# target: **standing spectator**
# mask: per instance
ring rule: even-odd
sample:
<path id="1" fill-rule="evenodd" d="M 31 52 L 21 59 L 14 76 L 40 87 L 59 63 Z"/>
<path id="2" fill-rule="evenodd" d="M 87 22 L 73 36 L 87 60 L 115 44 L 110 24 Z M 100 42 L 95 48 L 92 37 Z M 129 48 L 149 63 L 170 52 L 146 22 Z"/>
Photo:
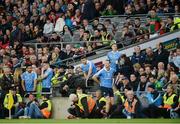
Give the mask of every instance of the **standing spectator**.
<path id="1" fill-rule="evenodd" d="M 141 50 L 140 46 L 136 46 L 135 48 L 134 46 L 134 51 L 135 51 L 132 57 L 131 56 L 131 61 L 133 65 L 137 63 L 140 63 L 138 64 L 143 65 L 145 61 L 145 56 L 141 51 Z"/>
<path id="2" fill-rule="evenodd" d="M 118 50 L 117 46 L 115 43 L 111 45 L 112 51 L 110 52 L 108 52 L 107 56 L 109 61 L 110 61 L 111 68 L 113 68 L 116 72 L 118 69 L 118 60 L 120 59 L 121 55 L 121 54 Z"/>
<path id="3" fill-rule="evenodd" d="M 114 102 L 114 98 L 113 98 L 114 96 L 112 87 L 113 83 L 113 79 L 115 71 L 114 69 L 110 67 L 110 62 L 108 61 L 104 61 L 104 68 L 99 71 L 93 76 L 93 80 L 99 84 L 100 84 L 100 87 L 103 94 L 107 101 L 106 104 L 106 115 L 107 113 L 106 117 L 107 116 L 109 115 L 109 111 L 112 104 L 113 106 Z"/>
<path id="4" fill-rule="evenodd" d="M 133 73 L 134 72 L 131 61 L 130 61 L 129 57 L 128 57 L 124 54 L 122 54 L 120 59 L 119 62 L 119 70 L 118 71 L 122 74 L 129 78 L 131 73 Z"/>
<path id="5" fill-rule="evenodd" d="M 82 15 L 84 19 L 92 20 L 95 16 L 95 9 L 94 5 L 93 0 L 86 0 L 84 3 Z M 89 11 L 90 10 L 92 11 Z"/>
<path id="6" fill-rule="evenodd" d="M 42 82 L 42 92 L 50 92 L 51 86 L 51 80 L 53 76 L 53 71 L 50 67 L 48 62 L 44 62 L 43 65 L 41 74 Z"/>
<path id="7" fill-rule="evenodd" d="M 154 55 L 153 50 L 150 46 L 149 48 L 146 48 L 146 53 L 145 60 L 145 64 L 149 64 L 153 66 L 155 66 L 154 63 Z"/>
<path id="8" fill-rule="evenodd" d="M 159 23 L 161 23 L 161 19 L 156 15 L 156 12 L 153 8 L 150 12 L 150 25 L 149 32 L 151 33 L 150 38 L 152 38 L 158 36 L 158 33 L 161 28 L 161 24 Z"/>
<path id="9" fill-rule="evenodd" d="M 9 93 L 7 92 L 11 89 L 10 88 L 14 86 L 13 76 L 11 72 L 11 69 L 8 67 L 4 67 L 3 70 L 4 73 L 0 79 L 0 85 L 2 92 L 2 96 L 6 94 L 7 93 Z"/>
<path id="10" fill-rule="evenodd" d="M 166 67 L 167 67 L 168 61 L 169 52 L 168 51 L 164 49 L 164 47 L 162 43 L 158 43 L 157 45 L 156 43 L 156 47 L 157 49 L 154 54 L 155 58 L 155 61 L 154 62 L 156 66 L 157 66 L 159 62 L 163 62 L 165 66 Z"/>
<path id="11" fill-rule="evenodd" d="M 28 65 L 26 71 L 27 72 L 24 72 L 21 76 L 22 82 L 21 83 L 23 90 L 23 91 L 28 92 L 36 91 L 37 78 L 37 74 L 36 73 L 32 71 L 32 66 L 30 65 Z"/>
<path id="12" fill-rule="evenodd" d="M 133 91 L 137 91 L 138 86 L 139 82 L 137 76 L 135 74 L 131 74 L 130 77 L 130 84 L 132 87 Z"/>

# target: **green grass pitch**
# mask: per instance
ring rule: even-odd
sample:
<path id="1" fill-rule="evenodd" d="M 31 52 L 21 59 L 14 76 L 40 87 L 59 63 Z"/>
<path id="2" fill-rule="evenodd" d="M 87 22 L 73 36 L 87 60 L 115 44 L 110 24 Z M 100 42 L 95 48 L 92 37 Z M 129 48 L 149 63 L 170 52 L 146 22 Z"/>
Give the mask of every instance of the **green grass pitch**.
<path id="1" fill-rule="evenodd" d="M 149 124 L 147 123 L 152 124 L 174 124 L 172 123 L 180 124 L 180 119 L 81 119 L 73 120 L 69 120 L 61 119 L 63 120 L 49 119 L 14 119 L 10 120 L 6 119 L 6 120 L 4 119 L 2 120 L 0 120 L 0 124 L 35 124 L 33 123 L 40 124 L 79 124 L 77 123 L 84 124 L 106 124 L 104 123 L 109 124 L 109 123 L 114 124 L 135 124 L 133 123 L 142 124 Z"/>

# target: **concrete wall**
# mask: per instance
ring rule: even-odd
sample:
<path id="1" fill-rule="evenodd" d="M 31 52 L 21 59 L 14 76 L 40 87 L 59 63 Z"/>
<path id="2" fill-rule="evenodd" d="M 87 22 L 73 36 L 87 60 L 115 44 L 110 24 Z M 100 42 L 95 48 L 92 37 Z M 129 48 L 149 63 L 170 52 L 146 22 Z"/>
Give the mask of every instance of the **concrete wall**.
<path id="1" fill-rule="evenodd" d="M 67 97 L 53 97 L 52 99 L 53 109 L 52 118 L 55 119 L 65 119 L 66 118 L 68 114 L 67 109 L 69 108 L 71 103 Z"/>

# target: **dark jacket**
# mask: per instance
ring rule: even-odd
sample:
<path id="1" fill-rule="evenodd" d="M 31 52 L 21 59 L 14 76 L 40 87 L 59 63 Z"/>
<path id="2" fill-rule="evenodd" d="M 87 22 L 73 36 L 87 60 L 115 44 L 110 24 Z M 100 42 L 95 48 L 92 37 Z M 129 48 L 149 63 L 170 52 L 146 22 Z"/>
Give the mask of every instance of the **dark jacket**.
<path id="1" fill-rule="evenodd" d="M 165 64 L 165 68 L 167 66 L 168 62 L 169 52 L 167 50 L 163 50 L 159 53 L 158 51 L 155 51 L 154 56 L 155 54 L 155 62 L 154 62 L 156 66 L 157 66 L 159 62 L 163 62 Z"/>
<path id="2" fill-rule="evenodd" d="M 134 64 L 138 63 L 142 65 L 145 61 L 145 55 L 143 53 L 139 53 L 141 54 L 137 56 L 135 53 L 134 53 L 132 57 L 131 56 L 131 60 L 132 64 Z"/>

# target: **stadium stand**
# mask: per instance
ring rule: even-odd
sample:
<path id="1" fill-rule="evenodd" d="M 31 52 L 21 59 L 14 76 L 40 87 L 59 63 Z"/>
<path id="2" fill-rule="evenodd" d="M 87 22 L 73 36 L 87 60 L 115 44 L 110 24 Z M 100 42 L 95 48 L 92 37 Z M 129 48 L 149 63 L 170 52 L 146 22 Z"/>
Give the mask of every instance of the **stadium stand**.
<path id="1" fill-rule="evenodd" d="M 1 0 L 0 3 L 0 118 L 4 118 L 9 116 L 12 118 L 58 118 L 67 117 L 64 113 L 69 113 L 68 119 L 83 118 L 159 118 L 179 118 L 180 108 L 180 99 L 179 95 L 180 91 L 179 77 L 180 61 L 180 11 L 179 0 Z"/>

